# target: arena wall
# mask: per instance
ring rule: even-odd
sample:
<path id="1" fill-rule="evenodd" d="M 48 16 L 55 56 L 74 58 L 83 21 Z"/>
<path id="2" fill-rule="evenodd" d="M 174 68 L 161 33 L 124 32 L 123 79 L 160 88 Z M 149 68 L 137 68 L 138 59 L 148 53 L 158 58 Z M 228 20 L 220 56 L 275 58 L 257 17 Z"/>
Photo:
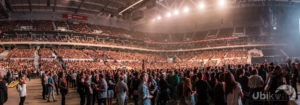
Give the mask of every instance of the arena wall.
<path id="1" fill-rule="evenodd" d="M 65 14 L 63 13 L 44 12 L 12 12 L 8 15 L 10 15 L 8 19 L 9 20 L 13 21 L 14 20 L 50 20 L 57 21 L 55 20 L 72 21 L 79 21 L 81 20 L 74 20 L 62 18 L 62 14 Z M 108 26 L 122 28 L 128 29 L 128 22 L 125 21 L 121 19 L 113 18 L 112 18 L 109 16 L 106 17 L 102 16 L 91 15 L 79 14 L 80 15 L 89 17 L 87 21 L 81 21 L 86 23 L 101 25 L 106 26 Z M 3 21 L 7 21 L 7 19 L 3 19 L 5 20 L 0 20 Z"/>

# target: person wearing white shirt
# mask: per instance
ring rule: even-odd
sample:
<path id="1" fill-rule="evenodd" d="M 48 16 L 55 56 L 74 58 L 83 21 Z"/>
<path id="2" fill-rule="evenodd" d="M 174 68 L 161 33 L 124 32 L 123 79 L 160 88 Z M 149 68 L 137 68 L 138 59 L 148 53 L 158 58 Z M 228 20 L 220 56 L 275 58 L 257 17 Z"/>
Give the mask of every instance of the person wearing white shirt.
<path id="1" fill-rule="evenodd" d="M 74 88 L 78 85 L 76 83 L 77 73 L 76 72 L 73 72 L 71 76 L 72 78 L 72 88 Z"/>
<path id="2" fill-rule="evenodd" d="M 118 105 L 125 105 L 126 95 L 127 92 L 128 94 L 128 87 L 126 83 L 124 81 L 122 76 L 118 78 L 120 79 L 119 80 L 117 84 L 116 83 L 116 88 L 115 89 L 118 101 Z"/>
<path id="3" fill-rule="evenodd" d="M 26 84 L 26 75 L 22 74 L 24 75 L 21 75 L 21 80 L 20 78 L 19 84 L 17 88 L 20 96 L 20 100 L 19 105 L 24 105 L 24 104 L 26 97 L 27 93 Z"/>

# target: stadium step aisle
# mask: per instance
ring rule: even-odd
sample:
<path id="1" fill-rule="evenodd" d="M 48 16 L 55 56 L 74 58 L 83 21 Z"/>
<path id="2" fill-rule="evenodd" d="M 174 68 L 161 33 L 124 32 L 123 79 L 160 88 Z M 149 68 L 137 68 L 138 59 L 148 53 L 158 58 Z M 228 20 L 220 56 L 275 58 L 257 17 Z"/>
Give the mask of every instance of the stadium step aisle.
<path id="1" fill-rule="evenodd" d="M 9 52 L 9 50 L 5 50 L 1 53 L 0 54 L 0 59 L 4 59 L 8 56 Z"/>
<path id="2" fill-rule="evenodd" d="M 39 61 L 40 57 L 38 53 L 39 49 L 39 47 L 35 50 L 34 55 L 34 67 L 37 69 L 39 69 Z"/>

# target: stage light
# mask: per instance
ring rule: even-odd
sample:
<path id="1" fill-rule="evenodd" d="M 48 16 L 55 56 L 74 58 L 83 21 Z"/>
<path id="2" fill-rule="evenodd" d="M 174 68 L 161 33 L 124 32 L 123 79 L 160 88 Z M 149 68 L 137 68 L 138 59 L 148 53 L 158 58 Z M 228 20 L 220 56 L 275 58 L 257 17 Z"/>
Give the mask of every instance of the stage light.
<path id="1" fill-rule="evenodd" d="M 157 20 L 161 20 L 161 16 L 157 16 Z"/>
<path id="2" fill-rule="evenodd" d="M 168 17 L 171 17 L 172 14 L 169 12 L 165 15 Z"/>
<path id="3" fill-rule="evenodd" d="M 174 15 L 178 15 L 179 13 L 178 9 L 177 11 L 176 9 L 174 12 Z"/>
<path id="4" fill-rule="evenodd" d="M 274 25 L 273 30 L 277 30 L 277 27 L 275 26 Z"/>
<path id="5" fill-rule="evenodd" d="M 205 5 L 202 1 L 200 4 L 199 2 L 198 8 L 200 9 L 204 9 L 205 7 Z"/>
<path id="6" fill-rule="evenodd" d="M 183 10 L 184 13 L 188 13 L 189 12 L 189 8 L 187 7 L 186 6 Z"/>
<path id="7" fill-rule="evenodd" d="M 225 4 L 225 0 L 219 0 L 218 4 L 220 5 L 218 6 L 224 6 Z"/>

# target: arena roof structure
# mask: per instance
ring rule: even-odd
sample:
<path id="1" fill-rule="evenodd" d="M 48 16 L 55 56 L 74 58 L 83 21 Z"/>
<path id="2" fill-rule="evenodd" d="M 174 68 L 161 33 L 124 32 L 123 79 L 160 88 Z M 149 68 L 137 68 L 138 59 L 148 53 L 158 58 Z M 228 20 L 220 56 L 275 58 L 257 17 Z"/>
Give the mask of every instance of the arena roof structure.
<path id="1" fill-rule="evenodd" d="M 273 29 L 274 26 L 278 30 L 282 30 L 287 26 L 280 26 L 280 22 L 285 23 L 297 23 L 299 17 L 297 13 L 300 7 L 300 0 L 220 0 L 0 0 L 0 18 L 5 21 L 10 20 L 53 20 L 51 21 L 59 20 L 68 21 L 73 19 L 64 18 L 64 15 L 71 15 L 71 17 L 79 15 L 83 17 L 87 17 L 89 21 L 83 21 L 83 23 L 90 23 L 127 29 L 141 32 L 164 33 L 186 33 L 202 31 L 207 31 L 224 28 L 242 27 L 252 25 L 262 25 L 260 26 Z M 287 13 L 291 17 L 296 19 L 287 19 Z"/>
<path id="2" fill-rule="evenodd" d="M 0 0 L 2 5 L 2 9 L 0 9 L 6 12 L 6 13 L 10 11 L 13 12 L 34 12 L 36 11 L 41 12 L 45 11 L 46 12 L 63 12 L 76 13 L 74 14 L 80 13 L 85 14 L 100 15 L 121 16 L 122 14 L 129 13 L 133 10 L 142 6 L 144 6 L 145 2 L 149 1 L 147 0 Z"/>

